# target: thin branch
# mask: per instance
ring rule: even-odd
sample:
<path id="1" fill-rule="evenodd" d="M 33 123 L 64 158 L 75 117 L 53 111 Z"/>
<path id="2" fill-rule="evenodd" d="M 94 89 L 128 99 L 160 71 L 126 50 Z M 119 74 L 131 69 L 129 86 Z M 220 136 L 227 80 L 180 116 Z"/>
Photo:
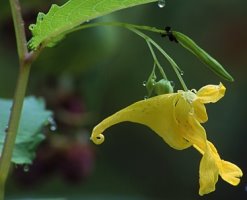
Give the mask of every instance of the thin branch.
<path id="1" fill-rule="evenodd" d="M 148 46 L 153 57 L 154 61 L 157 65 L 161 74 L 163 77 L 163 78 L 167 80 L 167 77 L 162 67 L 159 62 L 153 49 L 152 46 L 148 40 L 146 40 Z"/>

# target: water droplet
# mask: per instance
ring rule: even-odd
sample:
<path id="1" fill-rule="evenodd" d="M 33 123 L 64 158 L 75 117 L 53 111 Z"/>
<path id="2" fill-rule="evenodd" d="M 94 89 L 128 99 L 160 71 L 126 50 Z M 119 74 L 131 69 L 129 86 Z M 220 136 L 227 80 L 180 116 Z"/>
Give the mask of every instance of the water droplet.
<path id="1" fill-rule="evenodd" d="M 175 85 L 174 81 L 170 81 L 171 86 L 172 86 L 174 89 Z"/>
<path id="2" fill-rule="evenodd" d="M 23 170 L 25 171 L 23 172 L 28 172 L 30 168 L 29 165 L 24 165 Z"/>
<path id="3" fill-rule="evenodd" d="M 57 125 L 53 117 L 49 117 L 48 120 L 50 127 L 49 127 L 51 131 L 56 131 L 57 129 Z"/>
<path id="4" fill-rule="evenodd" d="M 184 71 L 180 71 L 180 75 L 183 76 L 184 75 Z"/>
<path id="5" fill-rule="evenodd" d="M 7 134 L 8 130 L 8 126 L 6 126 L 5 131 Z"/>
<path id="6" fill-rule="evenodd" d="M 148 96 L 144 96 L 144 100 L 147 100 L 148 98 Z"/>
<path id="7" fill-rule="evenodd" d="M 146 85 L 146 81 L 144 81 L 143 84 L 144 88 Z"/>
<path id="8" fill-rule="evenodd" d="M 164 8 L 166 4 L 166 1 L 164 0 L 159 0 L 158 3 L 158 7 L 160 8 Z"/>
<path id="9" fill-rule="evenodd" d="M 51 125 L 50 128 L 51 131 L 56 131 L 57 127 L 55 125 Z"/>

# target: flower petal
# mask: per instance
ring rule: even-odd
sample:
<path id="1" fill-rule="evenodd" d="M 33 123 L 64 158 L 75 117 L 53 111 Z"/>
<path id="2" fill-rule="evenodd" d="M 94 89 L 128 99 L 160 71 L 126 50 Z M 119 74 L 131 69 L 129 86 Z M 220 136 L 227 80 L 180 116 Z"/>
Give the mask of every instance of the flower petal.
<path id="1" fill-rule="evenodd" d="M 96 144 L 101 144 L 104 140 L 102 133 L 108 128 L 113 125 L 121 122 L 128 121 L 142 124 L 147 126 L 157 133 L 160 136 L 164 139 L 167 144 L 176 149 L 183 149 L 187 148 L 192 145 L 180 135 L 180 130 L 175 119 L 174 109 L 176 103 L 179 98 L 181 98 L 181 94 L 174 93 L 170 94 L 161 95 L 145 100 L 140 101 L 133 104 L 123 109 L 109 117 L 104 120 L 94 128 L 91 138 Z"/>
<path id="2" fill-rule="evenodd" d="M 198 91 L 196 95 L 197 95 L 199 101 L 204 104 L 207 103 L 214 103 L 216 102 L 224 96 L 225 92 L 226 89 L 222 83 L 218 84 L 220 85 L 208 85 L 203 87 Z"/>
<path id="3" fill-rule="evenodd" d="M 188 124 L 189 124 L 185 130 L 184 137 L 186 139 L 195 146 L 195 145 L 203 152 L 205 152 L 207 148 L 207 138 L 205 129 L 201 125 L 194 117 L 190 116 L 188 118 Z"/>
<path id="4" fill-rule="evenodd" d="M 200 179 L 199 181 L 200 185 L 199 194 L 202 195 L 207 194 L 214 191 L 215 189 L 215 184 L 217 183 L 218 179 L 219 170 L 217 164 L 209 146 L 208 147 L 203 156 L 201 160 L 200 165 L 199 175 Z"/>
<path id="5" fill-rule="evenodd" d="M 196 101 L 193 101 L 192 105 L 194 109 L 195 118 L 201 123 L 205 123 L 208 119 L 208 118 L 205 105 L 198 100 L 194 100 Z"/>
<path id="6" fill-rule="evenodd" d="M 219 175 L 223 178 L 222 179 L 231 184 L 235 186 L 239 184 L 240 180 L 240 176 L 241 178 L 243 174 L 240 168 L 234 164 L 230 162 L 222 160 L 221 159 L 214 145 L 209 141 L 207 141 L 209 152 L 211 157 L 214 161 L 217 166 Z M 203 157 L 205 156 L 209 157 L 204 152 L 202 149 L 195 145 L 193 145 L 202 155 L 203 153 Z M 204 170 L 203 167 L 200 167 L 200 179 L 205 176 L 202 174 L 201 176 L 202 171 Z M 201 161 L 201 163 L 205 166 L 206 166 L 205 161 Z M 216 186 L 212 186 L 211 184 L 211 190 L 214 191 L 213 188 Z M 212 164 L 207 164 L 213 166 L 214 164 L 210 163 Z M 202 191 L 207 191 L 204 189 L 202 189 Z M 207 160 L 209 161 L 211 159 L 207 159 Z M 203 193 L 201 194 L 207 194 L 205 193 L 201 192 Z M 208 179 L 205 179 L 203 182 Z M 217 171 L 215 170 L 214 170 L 215 172 Z M 212 172 L 213 171 L 209 172 L 212 173 Z M 204 188 L 204 187 L 205 186 L 201 187 Z"/>
<path id="7" fill-rule="evenodd" d="M 240 168 L 234 164 L 230 162 L 223 160 L 222 161 L 215 147 L 212 143 L 208 141 L 209 144 L 213 152 L 215 157 L 217 160 L 219 171 L 219 173 L 223 180 L 224 180 L 230 184 L 234 185 L 234 186 L 238 185 L 240 181 L 240 176 L 241 178 L 243 174 Z"/>
<path id="8" fill-rule="evenodd" d="M 240 177 L 244 176 L 240 168 L 234 164 L 230 162 L 222 160 L 221 161 L 221 165 L 222 165 L 220 169 L 220 174 L 223 180 L 224 180 L 234 186 L 238 185 L 240 181 Z"/>
<path id="9" fill-rule="evenodd" d="M 175 109 L 175 118 L 177 121 L 178 125 L 177 125 L 180 129 L 180 131 L 184 138 L 191 143 L 191 144 L 196 145 L 204 151 L 206 150 L 206 143 L 207 139 L 205 130 L 198 121 L 195 117 L 194 113 L 193 112 L 193 107 L 192 107 L 190 102 L 187 101 L 187 99 L 182 97 L 183 98 L 179 98 L 176 104 Z"/>

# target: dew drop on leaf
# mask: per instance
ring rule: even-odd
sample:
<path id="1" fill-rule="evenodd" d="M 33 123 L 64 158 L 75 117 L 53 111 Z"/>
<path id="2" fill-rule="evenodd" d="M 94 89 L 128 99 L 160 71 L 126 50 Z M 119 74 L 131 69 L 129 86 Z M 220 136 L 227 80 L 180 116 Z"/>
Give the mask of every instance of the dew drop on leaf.
<path id="1" fill-rule="evenodd" d="M 146 81 L 144 81 L 143 84 L 144 88 L 146 85 Z"/>
<path id="2" fill-rule="evenodd" d="M 158 7 L 160 8 L 164 8 L 166 4 L 166 0 L 158 0 Z"/>
<path id="3" fill-rule="evenodd" d="M 57 129 L 57 125 L 53 117 L 49 117 L 48 120 L 50 127 L 49 126 L 50 131 L 56 131 Z"/>

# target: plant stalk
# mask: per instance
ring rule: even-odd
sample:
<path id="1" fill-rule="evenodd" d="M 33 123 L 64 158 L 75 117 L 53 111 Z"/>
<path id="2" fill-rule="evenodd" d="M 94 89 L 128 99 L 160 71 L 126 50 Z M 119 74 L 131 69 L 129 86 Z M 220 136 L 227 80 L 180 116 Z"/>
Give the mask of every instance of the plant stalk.
<path id="1" fill-rule="evenodd" d="M 9 173 L 11 162 L 12 154 L 14 149 L 16 137 L 18 130 L 24 99 L 28 82 L 31 66 L 32 62 L 33 62 L 37 55 L 34 53 L 28 53 L 27 42 L 25 32 L 23 18 L 22 20 L 21 8 L 19 0 L 9 0 L 10 5 L 13 19 L 16 37 L 17 46 L 19 61 L 19 73 L 16 87 L 15 92 L 13 103 L 11 110 L 10 117 L 7 130 L 3 148 L 0 161 L 0 200 L 4 200 L 4 194 L 6 181 Z"/>
<path id="2" fill-rule="evenodd" d="M 4 200 L 4 195 L 5 185 L 9 172 L 13 150 L 14 149 L 16 137 L 19 125 L 23 103 L 26 91 L 29 76 L 31 65 L 32 64 L 25 64 L 27 65 L 23 65 L 20 69 L 19 76 L 17 83 L 16 90 L 12 107 L 8 126 L 5 140 L 0 161 L 0 200 Z"/>
<path id="3" fill-rule="evenodd" d="M 13 19 L 15 31 L 16 38 L 17 44 L 17 48 L 20 61 L 24 61 L 26 56 L 28 53 L 27 45 L 27 41 L 25 32 L 24 23 L 21 12 L 21 7 L 19 1 L 20 0 L 9 0 L 10 5 Z"/>

